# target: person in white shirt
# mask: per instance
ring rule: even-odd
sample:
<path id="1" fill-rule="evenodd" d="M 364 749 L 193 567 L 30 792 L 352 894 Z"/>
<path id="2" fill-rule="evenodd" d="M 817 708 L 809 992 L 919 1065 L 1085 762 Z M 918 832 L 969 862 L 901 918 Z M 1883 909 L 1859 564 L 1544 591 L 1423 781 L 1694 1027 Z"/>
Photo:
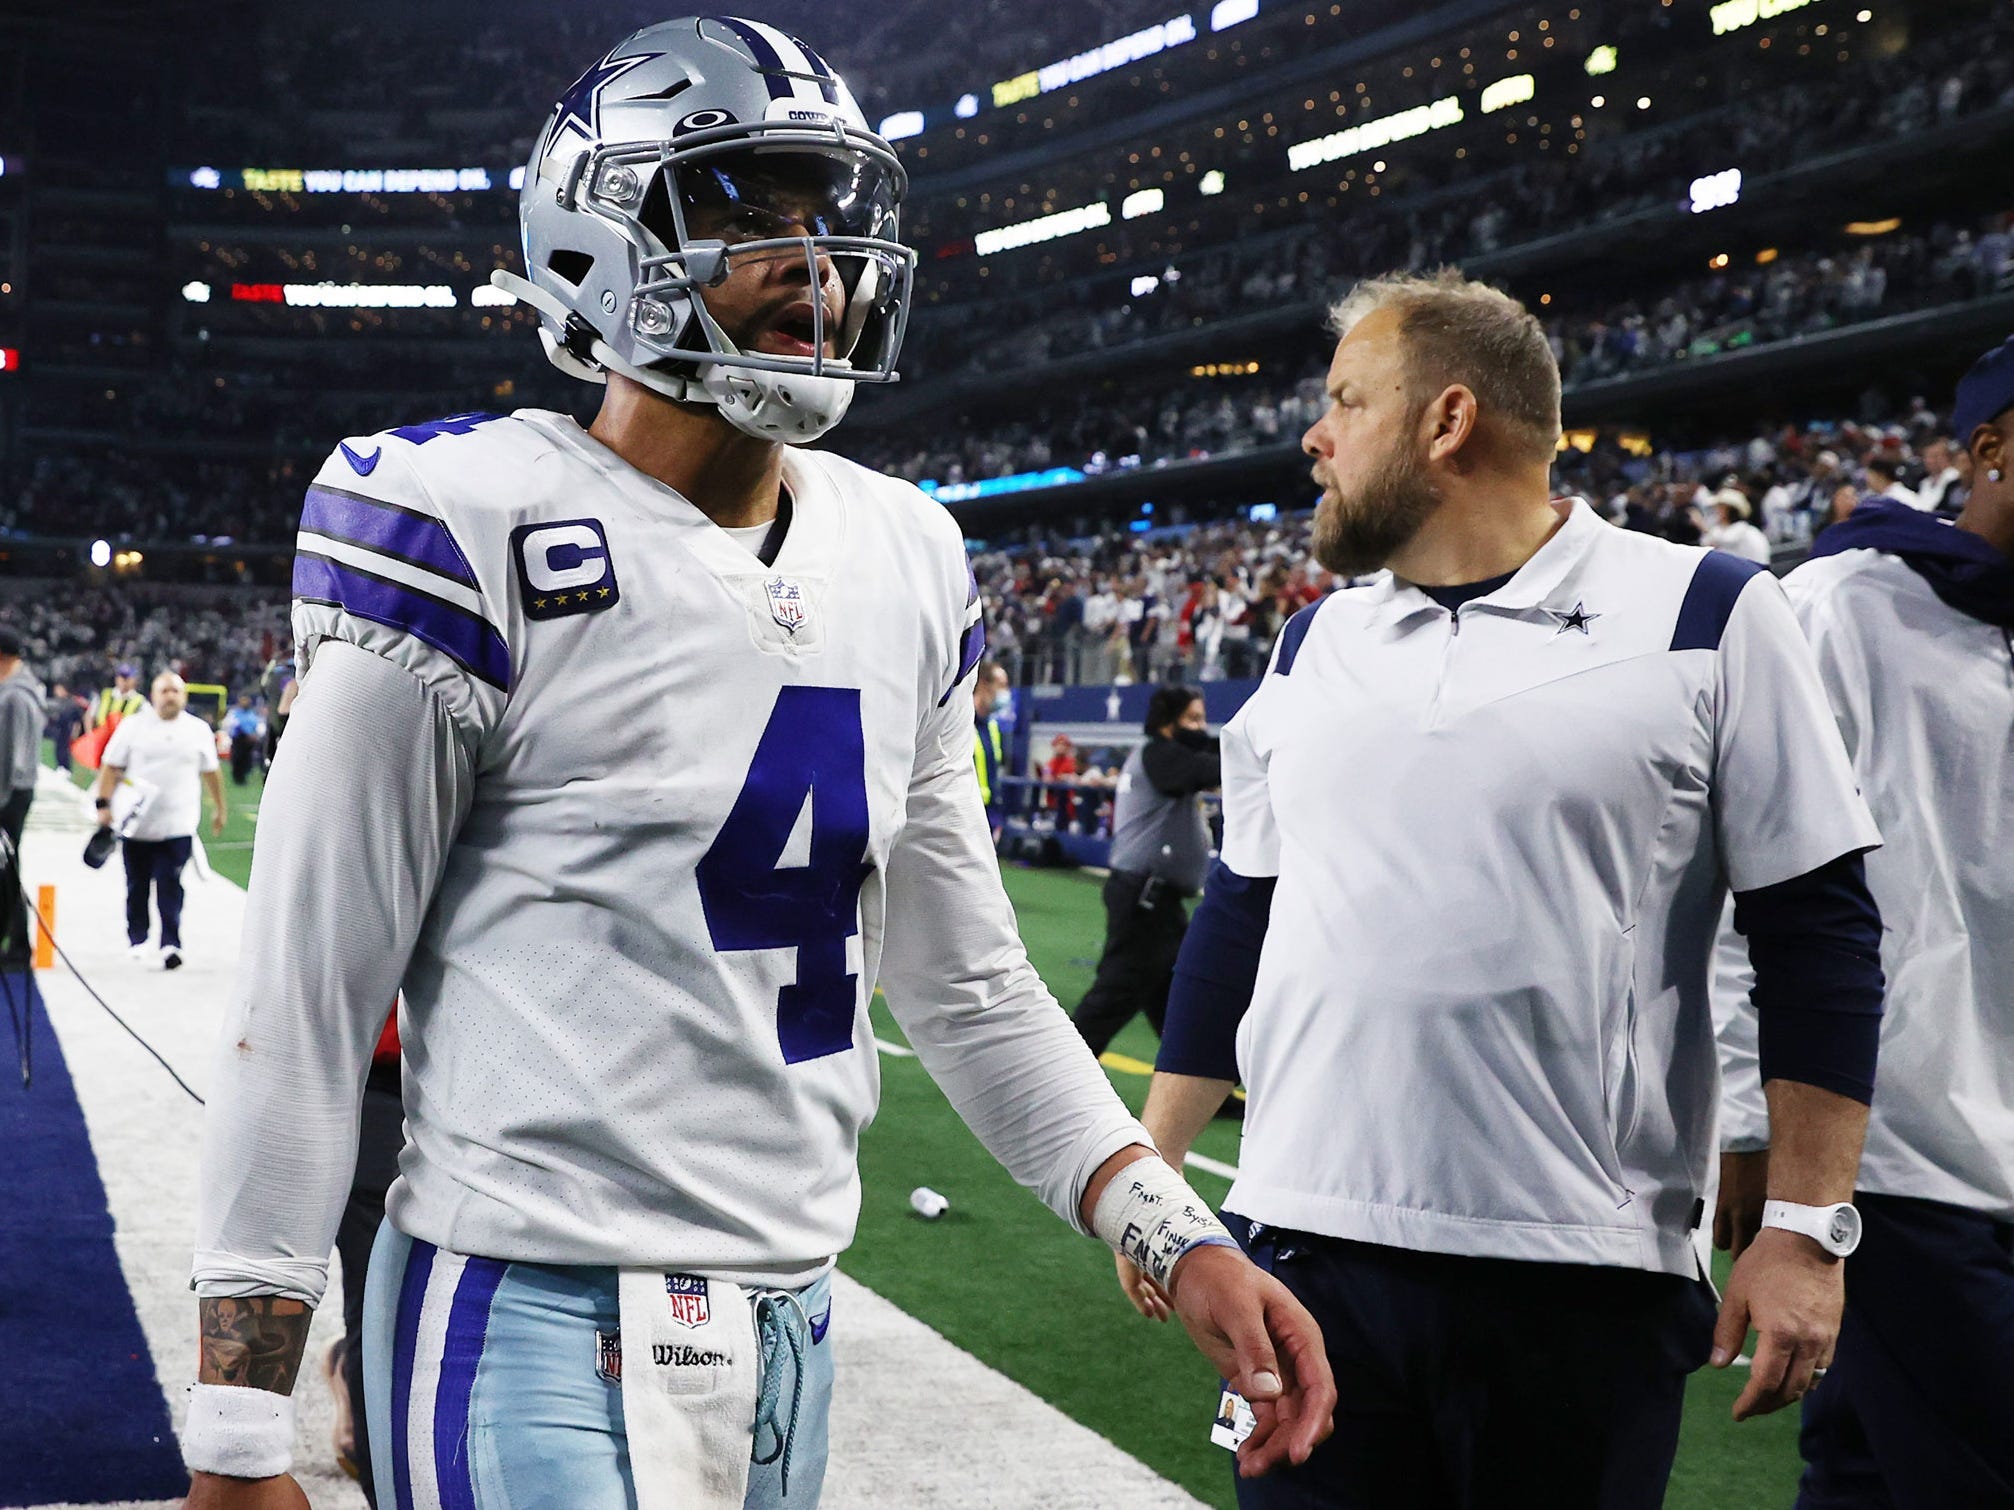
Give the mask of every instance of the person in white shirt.
<path id="1" fill-rule="evenodd" d="M 344 439 L 307 491 L 293 573 L 301 693 L 264 795 L 239 976 L 213 1062 L 192 1273 L 202 1343 L 183 1446 L 194 1510 L 305 1505 L 290 1469 L 293 1389 L 357 1150 L 359 1097 L 388 1002 L 399 994 L 407 1142 L 369 1267 L 361 1354 L 376 1482 L 404 1505 L 800 1510 L 819 1501 L 832 1385 L 831 1272 L 860 1212 L 859 1135 L 878 1105 L 879 1063 L 869 1005 L 879 985 L 919 1058 L 981 1141 L 1064 1221 L 1160 1268 L 1212 1364 L 1261 1393 L 1245 1471 L 1305 1457 L 1325 1432 L 1334 1397 L 1314 1323 L 1284 1287 L 1252 1265 L 1141 1130 L 1025 956 L 977 790 L 969 684 L 985 648 L 978 593 L 956 522 L 912 486 L 811 446 L 845 416 L 857 382 L 892 379 L 915 257 L 897 238 L 905 171 L 816 52 L 775 28 L 725 16 L 669 20 L 626 37 L 567 89 L 536 139 L 519 204 L 527 277 L 492 277 L 537 313 L 548 357 L 607 389 L 591 427 L 560 413 L 466 414 Z"/>
<path id="2" fill-rule="evenodd" d="M 181 873 L 191 858 L 204 788 L 210 796 L 212 836 L 223 834 L 227 813 L 214 732 L 201 718 L 186 711 L 187 689 L 181 677 L 169 670 L 156 676 L 151 688 L 151 707 L 123 720 L 106 746 L 95 791 L 99 825 L 111 828 L 118 808 L 127 884 L 127 931 L 130 950 L 137 959 L 149 954 L 150 904 L 159 911 L 160 926 L 159 961 L 165 969 L 177 969 L 183 961 L 180 927 L 184 900 Z"/>
<path id="3" fill-rule="evenodd" d="M 1954 461 L 1952 443 L 1940 435 L 1924 446 L 1923 456 L 1925 479 L 1917 494 L 1924 508 L 1933 512 L 1954 511 L 1964 498 L 1963 474 Z"/>
<path id="4" fill-rule="evenodd" d="M 1702 543 L 1709 548 L 1721 550 L 1745 560 L 1764 566 L 1770 564 L 1772 552 L 1767 536 L 1750 522 L 1751 507 L 1745 495 L 1732 488 L 1723 488 L 1711 500 L 1715 521 L 1703 532 Z"/>
<path id="5" fill-rule="evenodd" d="M 1330 408 L 1303 439 L 1323 491 L 1313 528 L 1316 557 L 1340 576 L 1385 569 L 1370 586 L 1335 593 L 1290 620 L 1265 678 L 1223 734 L 1224 844 L 1184 944 L 1145 1121 L 1163 1151 L 1182 1153 L 1240 1078 L 1248 1090 L 1244 1141 L 1225 1219 L 1321 1321 L 1342 1400 L 1333 1437 L 1301 1469 L 1238 1487 L 1242 1510 L 1311 1505 L 1538 1504 L 1570 1510 L 1634 1510 L 1663 1501 L 1689 1371 L 1732 1362 L 1751 1321 L 1761 1336 L 1736 1419 L 1787 1405 L 1828 1365 L 1842 1305 L 1840 1266 L 1877 1045 L 1881 984 L 1867 936 L 1880 930 L 1858 856 L 1877 842 L 1806 644 L 1777 581 L 1757 564 L 1608 527 L 1584 501 L 1549 499 L 1549 466 L 1560 430 L 1558 369 L 1536 321 L 1511 298 L 1449 272 L 1372 280 L 1336 308 Z M 1771 989 L 1764 1075 L 1780 1141 L 1768 1192 L 1786 1205 L 1736 1265 L 1716 1324 L 1703 1240 L 1719 1089 L 1707 967 L 1728 888 Z M 1851 957 L 1817 992 L 1805 987 L 1810 958 Z M 1121 1282 L 1148 1315 L 1161 1300 L 1122 1266 Z M 1815 893 L 1833 912 L 1813 922 L 1798 907 Z"/>
<path id="6" fill-rule="evenodd" d="M 1926 510 L 1930 507 L 1919 495 L 1900 480 L 1898 461 L 1886 452 L 1873 452 L 1866 457 L 1863 464 L 1868 488 L 1871 495 L 1893 500 L 1917 509 Z"/>
<path id="7" fill-rule="evenodd" d="M 2014 480 L 2014 339 L 1974 366 L 1960 387 L 1955 421 L 1978 480 L 1955 526 L 1892 501 L 1872 498 L 1826 534 L 1784 585 L 1815 652 L 1833 712 L 1886 843 L 1867 858 L 1867 876 L 1885 923 L 1878 945 L 1890 992 L 1881 1031 L 1880 1074 L 1854 1199 L 1867 1224 L 1863 1243 L 1847 1267 L 1846 1308 L 1834 1368 L 1806 1401 L 1800 1447 L 1808 1463 L 1799 1504 L 1915 1507 L 2014 1506 L 2014 1101 Z M 1747 945 L 1729 929 L 1722 937 L 1715 991 L 1725 1073 L 1718 1241 L 1738 1253 L 1757 1227 L 1772 1159 L 1773 1121 L 1757 1080 L 1757 1017 Z"/>

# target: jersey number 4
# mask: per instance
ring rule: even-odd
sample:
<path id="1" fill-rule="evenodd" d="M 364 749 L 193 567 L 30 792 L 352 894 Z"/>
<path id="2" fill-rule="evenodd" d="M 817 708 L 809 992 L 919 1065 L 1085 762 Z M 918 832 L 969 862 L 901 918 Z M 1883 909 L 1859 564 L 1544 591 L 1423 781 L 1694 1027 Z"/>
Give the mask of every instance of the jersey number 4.
<path id="1" fill-rule="evenodd" d="M 797 979 L 778 993 L 778 1032 L 784 1060 L 795 1064 L 852 1048 L 858 979 L 847 967 L 847 941 L 858 932 L 860 889 L 871 867 L 865 861 L 870 831 L 859 693 L 857 689 L 782 687 L 736 802 L 697 870 L 698 888 L 713 945 L 722 952 L 796 948 Z M 810 812 L 808 864 L 781 865 L 808 802 Z"/>

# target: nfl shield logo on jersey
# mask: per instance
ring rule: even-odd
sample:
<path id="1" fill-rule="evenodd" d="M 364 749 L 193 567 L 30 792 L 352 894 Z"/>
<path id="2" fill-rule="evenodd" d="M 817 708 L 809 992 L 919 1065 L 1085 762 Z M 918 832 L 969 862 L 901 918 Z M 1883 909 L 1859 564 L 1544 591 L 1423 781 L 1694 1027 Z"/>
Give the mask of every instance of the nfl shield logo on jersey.
<path id="1" fill-rule="evenodd" d="M 691 1330 L 705 1326 L 710 1318 L 708 1283 L 705 1279 L 679 1275 L 666 1275 L 666 1286 L 670 1317 L 676 1323 Z"/>
<path id="2" fill-rule="evenodd" d="M 764 586 L 772 616 L 779 625 L 794 635 L 807 621 L 807 610 L 802 588 L 798 583 L 781 577 L 768 579 Z"/>

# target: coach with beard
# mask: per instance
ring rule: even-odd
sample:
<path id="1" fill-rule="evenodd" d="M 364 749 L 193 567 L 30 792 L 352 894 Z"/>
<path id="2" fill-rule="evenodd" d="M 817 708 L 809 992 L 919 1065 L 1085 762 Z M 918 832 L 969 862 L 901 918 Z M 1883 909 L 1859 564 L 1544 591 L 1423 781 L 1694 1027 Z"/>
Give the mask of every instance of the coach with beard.
<path id="1" fill-rule="evenodd" d="M 1300 612 L 1284 629 L 1265 679 L 1223 735 L 1224 845 L 1183 948 L 1145 1123 L 1173 1163 L 1238 1080 L 1247 1086 L 1246 1132 L 1226 1222 L 1319 1318 L 1341 1394 L 1334 1436 L 1303 1466 L 1238 1484 L 1239 1505 L 1642 1507 L 1663 1502 L 1689 1372 L 1734 1359 L 1751 1324 L 1760 1335 L 1736 1419 L 1777 1409 L 1804 1394 L 1829 1363 L 1841 1317 L 1843 1259 L 1858 1238 L 1851 1198 L 1872 1087 L 1881 1008 L 1880 925 L 1859 856 L 1878 844 L 1810 652 L 1778 582 L 1754 563 L 1611 528 L 1584 501 L 1552 499 L 1548 473 L 1560 430 L 1558 370 L 1537 321 L 1506 295 L 1448 273 L 1369 281 L 1336 308 L 1328 407 L 1303 440 L 1320 487 L 1314 553 L 1337 575 L 1382 574 Z M 1701 1228 L 1711 1190 L 1717 1084 L 1708 959 L 1728 890 L 1750 947 L 1773 1137 L 1767 1224 L 1735 1265 L 1717 1320 Z M 1143 1313 L 1165 1316 L 1165 1298 L 1123 1264 L 1120 1280 Z"/>

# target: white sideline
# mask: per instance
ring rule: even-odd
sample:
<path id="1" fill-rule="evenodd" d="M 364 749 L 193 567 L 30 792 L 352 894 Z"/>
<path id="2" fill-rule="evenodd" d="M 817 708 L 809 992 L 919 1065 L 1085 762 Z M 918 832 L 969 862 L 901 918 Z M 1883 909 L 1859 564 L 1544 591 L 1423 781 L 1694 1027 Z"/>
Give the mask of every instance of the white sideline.
<path id="1" fill-rule="evenodd" d="M 823 1503 L 830 1510 L 954 1506 L 964 1510 L 1097 1510 L 1117 1504 L 1159 1510 L 1200 1505 L 1188 1493 L 842 1274 L 835 1283 L 834 1333 L 840 1373 L 832 1420 L 833 1451 Z M 179 1424 L 195 1352 L 194 1309 L 187 1289 L 201 1112 L 87 996 L 62 965 L 41 974 L 42 990 L 81 1102 L 116 1226 L 115 1241 L 162 1386 Z M 206 1085 L 218 1013 L 230 990 L 244 905 L 243 891 L 222 878 L 190 883 L 184 930 L 187 964 L 172 975 L 127 959 L 123 931 L 123 881 L 117 859 L 98 872 L 80 863 L 92 816 L 85 798 L 54 772 L 45 772 L 29 821 L 23 856 L 29 885 L 57 884 L 57 938 L 91 983 L 200 1093 Z M 299 1396 L 298 1475 L 316 1510 L 359 1510 L 363 1496 L 332 1466 L 330 1397 L 320 1378 L 320 1354 L 340 1326 L 340 1307 L 326 1304 L 317 1318 Z M 1207 1420 L 1171 1410 L 1171 1430 L 1207 1430 Z M 127 1505 L 124 1510 L 173 1510 L 174 1501 Z M 905 1199 L 905 1193 L 869 1191 L 866 1199 Z M 7 1384 L 0 1379 L 0 1409 L 7 1409 Z M 1002 1301 L 1025 1292 L 1006 1285 Z"/>

